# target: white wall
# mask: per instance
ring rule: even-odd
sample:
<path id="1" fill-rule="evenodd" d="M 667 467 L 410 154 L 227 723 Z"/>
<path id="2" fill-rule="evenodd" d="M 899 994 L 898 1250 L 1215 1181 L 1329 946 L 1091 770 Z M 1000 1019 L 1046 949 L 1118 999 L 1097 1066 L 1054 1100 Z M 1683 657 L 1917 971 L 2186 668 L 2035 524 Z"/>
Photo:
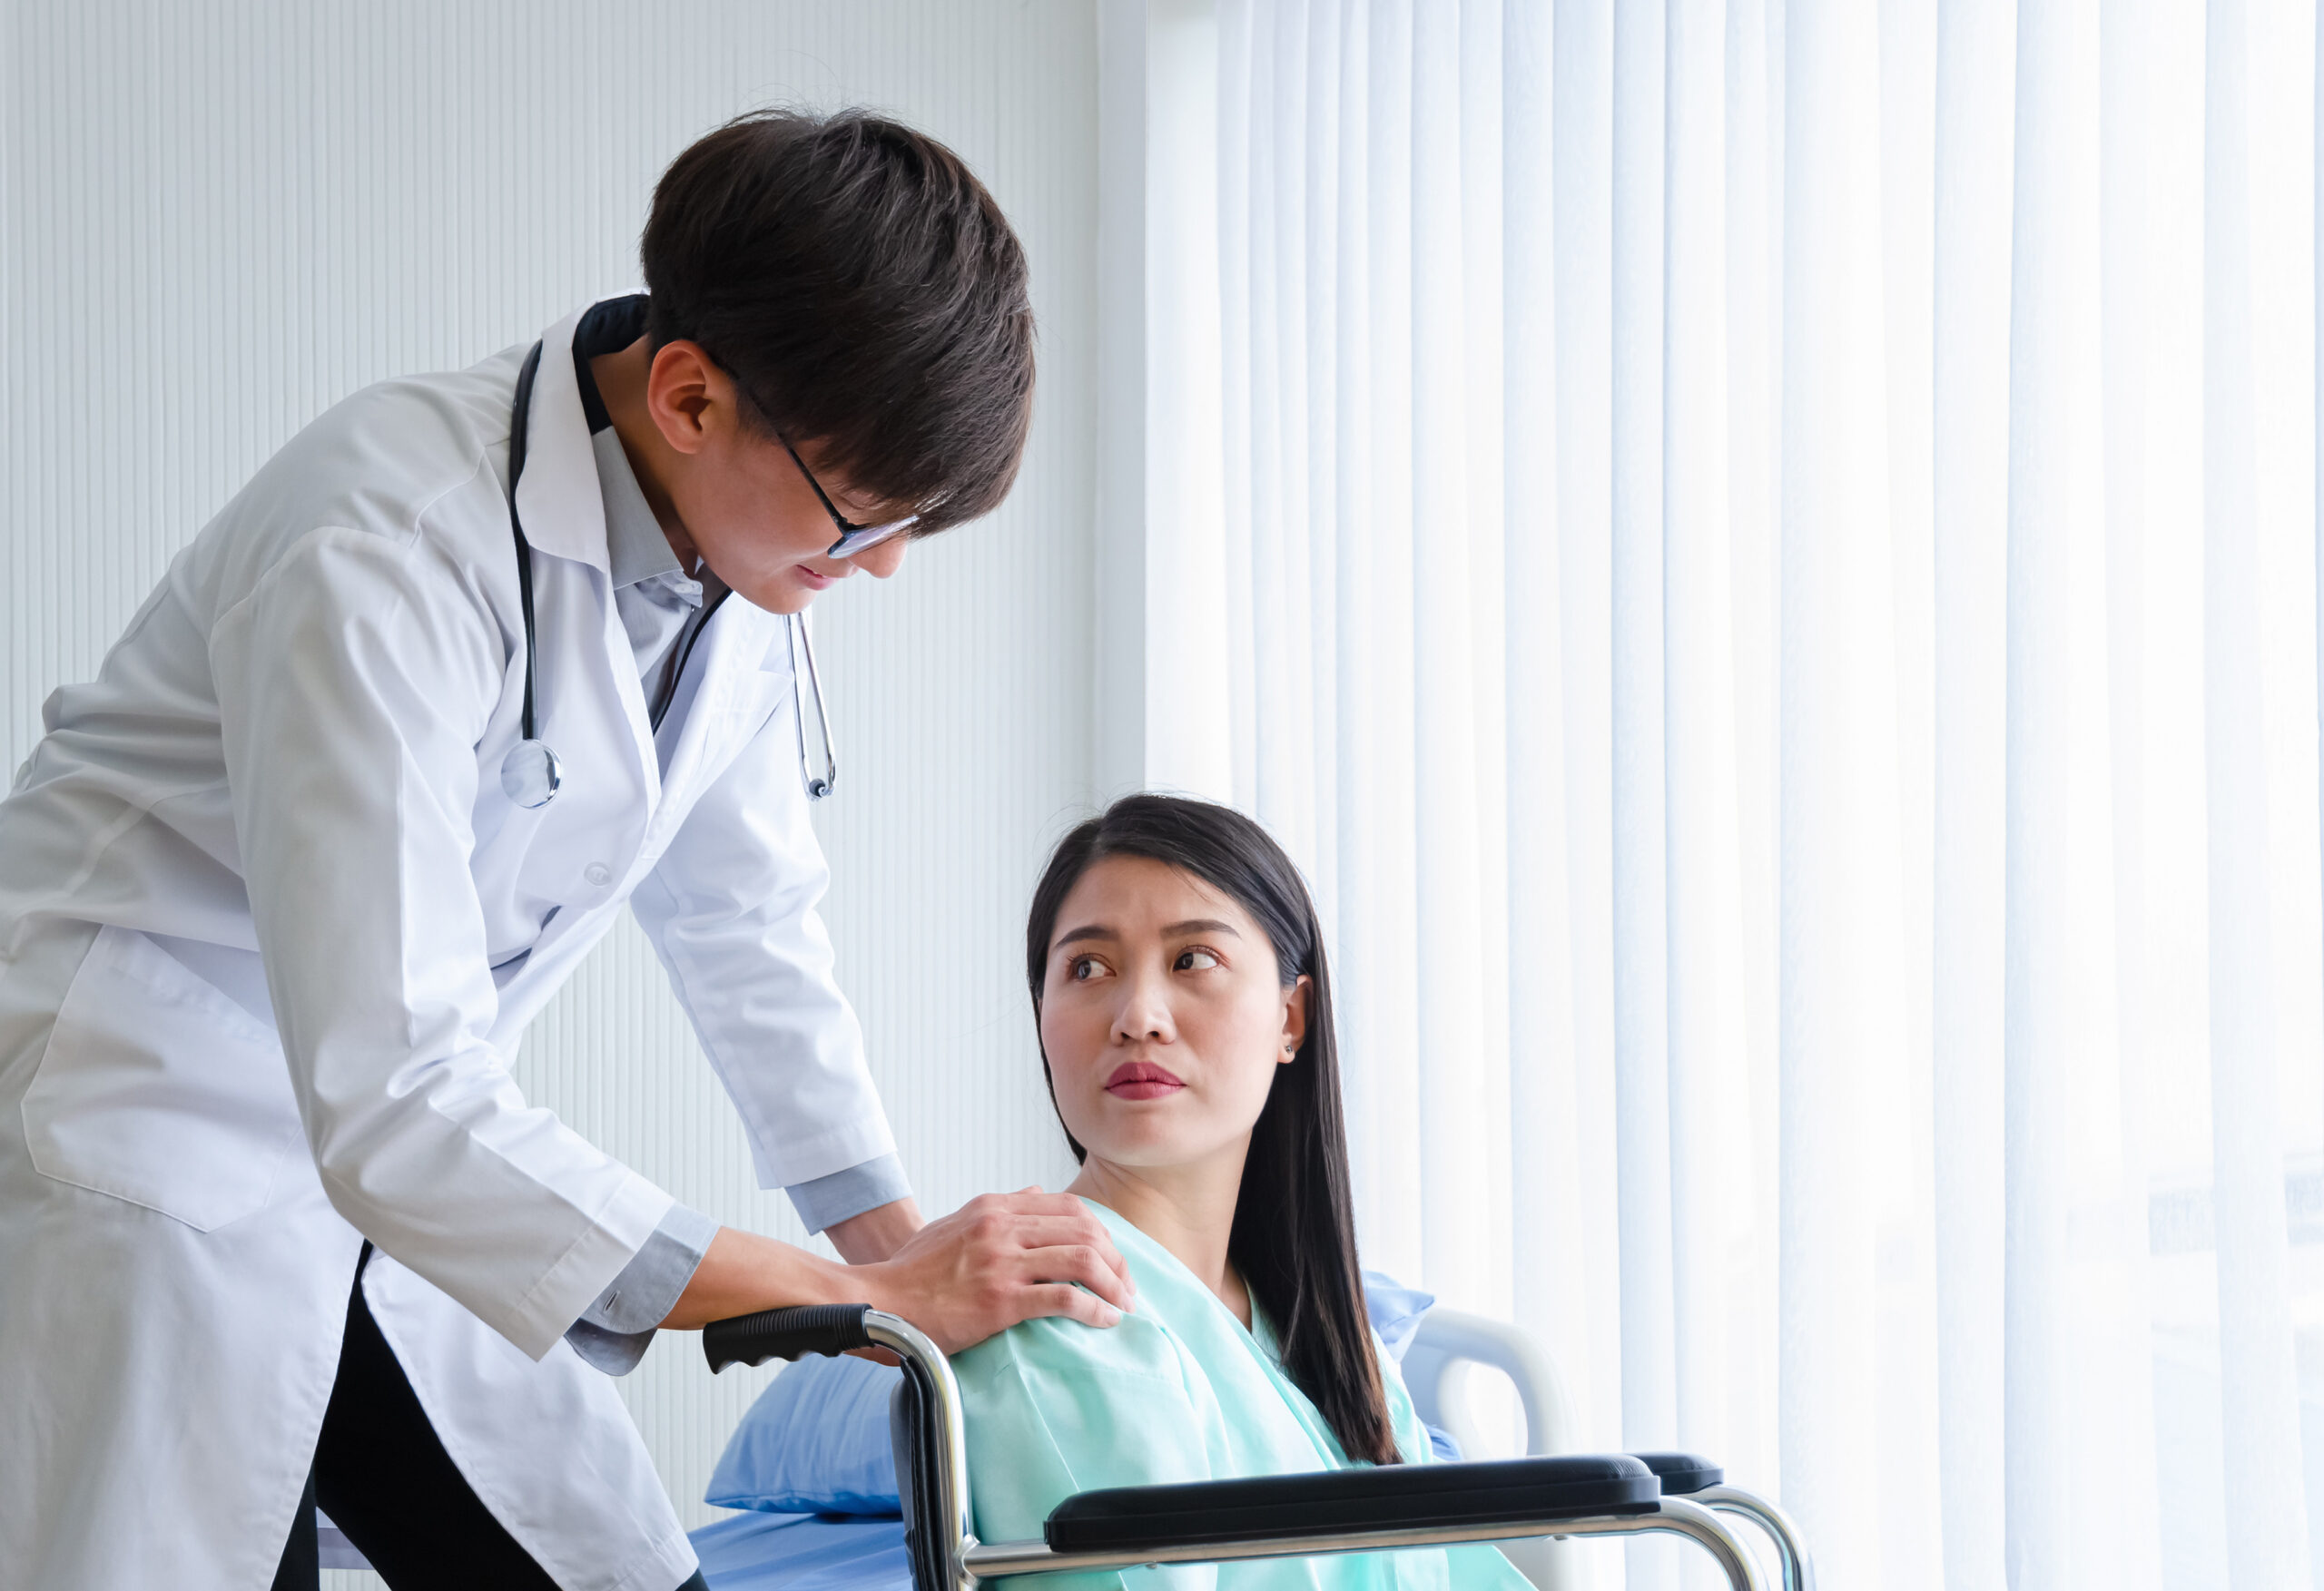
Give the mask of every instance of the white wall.
<path id="1" fill-rule="evenodd" d="M 819 817 L 837 877 L 827 911 L 908 1164 L 931 1213 L 984 1188 L 1060 1182 L 1068 1164 L 1041 1094 L 1014 948 L 1042 848 L 1089 799 L 1097 100 L 1093 10 L 1074 0 L 890 0 L 411 4 L 344 10 L 296 4 L 6 0 L 0 15 L 0 702 L 9 768 L 29 750 L 48 689 L 86 676 L 169 557 L 277 446 L 335 398 L 389 373 L 460 366 L 534 334 L 574 303 L 634 283 L 635 239 L 654 177 L 689 139 L 736 111 L 772 101 L 881 105 L 952 143 L 990 182 L 1029 248 L 1043 333 L 1039 407 L 1025 476 L 1000 515 L 922 549 L 887 588 L 841 587 L 818 612 L 843 778 Z M 744 1144 L 640 937 L 618 930 L 536 1027 L 518 1070 L 532 1095 L 699 1208 L 790 1237 L 798 1231 L 783 1199 L 754 1191 Z M 689 1523 L 718 1446 L 761 1378 L 705 1375 L 693 1337 L 668 1338 L 624 1387 Z"/>

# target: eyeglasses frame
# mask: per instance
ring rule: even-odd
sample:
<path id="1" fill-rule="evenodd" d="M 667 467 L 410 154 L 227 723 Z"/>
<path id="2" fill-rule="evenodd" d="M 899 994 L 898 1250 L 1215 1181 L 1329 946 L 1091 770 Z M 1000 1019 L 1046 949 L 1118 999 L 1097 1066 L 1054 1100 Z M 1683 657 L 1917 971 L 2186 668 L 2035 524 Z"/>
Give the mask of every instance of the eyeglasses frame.
<path id="1" fill-rule="evenodd" d="M 827 557 L 845 561 L 908 530 L 919 520 L 916 515 L 879 525 L 862 525 L 843 516 L 795 447 L 777 432 L 777 436 L 841 534 L 825 552 Z"/>
<path id="2" fill-rule="evenodd" d="M 849 519 L 839 509 L 794 447 L 779 432 L 774 433 L 840 533 L 823 555 L 837 560 L 847 560 L 909 530 L 920 519 L 917 514 L 881 525 L 863 525 Z M 704 347 L 703 350 L 726 374 L 746 403 L 763 416 L 769 411 L 717 354 Z"/>

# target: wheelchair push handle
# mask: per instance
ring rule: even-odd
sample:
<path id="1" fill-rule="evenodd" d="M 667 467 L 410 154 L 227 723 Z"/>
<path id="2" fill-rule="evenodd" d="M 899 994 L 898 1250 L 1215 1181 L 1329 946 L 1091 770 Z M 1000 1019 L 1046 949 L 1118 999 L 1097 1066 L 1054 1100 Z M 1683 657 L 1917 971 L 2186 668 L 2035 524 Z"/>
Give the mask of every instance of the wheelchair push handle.
<path id="1" fill-rule="evenodd" d="M 791 1360 L 810 1353 L 830 1356 L 876 1345 L 866 1327 L 867 1303 L 806 1305 L 770 1310 L 714 1321 L 704 1328 L 702 1346 L 714 1374 L 735 1363 L 756 1366 L 773 1357 Z"/>

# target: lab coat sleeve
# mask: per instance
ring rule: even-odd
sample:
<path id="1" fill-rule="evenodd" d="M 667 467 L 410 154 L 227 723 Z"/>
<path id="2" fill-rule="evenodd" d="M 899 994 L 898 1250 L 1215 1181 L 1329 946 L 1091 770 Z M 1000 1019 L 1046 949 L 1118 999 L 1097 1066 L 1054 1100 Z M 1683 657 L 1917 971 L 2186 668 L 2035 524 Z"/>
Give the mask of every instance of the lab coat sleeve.
<path id="1" fill-rule="evenodd" d="M 331 1203 L 366 1236 L 537 1359 L 547 1352 L 646 1242 L 672 1198 L 523 1098 L 488 1036 L 498 1007 L 470 862 L 479 741 L 507 667 L 505 639 L 475 571 L 424 532 L 322 528 L 305 535 L 215 621 L 210 644 L 238 843 L 280 1034 L 314 1158 Z"/>
<path id="2" fill-rule="evenodd" d="M 860 1023 L 835 980 L 832 943 L 815 908 L 828 882 L 828 869 L 812 826 L 798 770 L 793 696 L 785 684 L 774 712 L 703 794 L 632 899 L 632 908 L 665 964 L 675 993 L 746 1127 L 762 1187 L 794 1186 L 893 1154 L 895 1143 L 866 1063 Z"/>

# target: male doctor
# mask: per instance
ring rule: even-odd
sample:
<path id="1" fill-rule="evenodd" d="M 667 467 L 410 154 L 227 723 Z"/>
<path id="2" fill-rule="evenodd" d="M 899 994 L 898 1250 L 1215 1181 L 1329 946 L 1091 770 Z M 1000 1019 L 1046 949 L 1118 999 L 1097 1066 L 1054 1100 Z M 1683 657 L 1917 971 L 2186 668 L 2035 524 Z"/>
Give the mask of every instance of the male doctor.
<path id="1" fill-rule="evenodd" d="M 814 909 L 826 872 L 808 820 L 791 619 L 837 579 L 894 575 L 908 541 L 985 514 L 1012 483 L 1029 422 L 1033 335 L 1021 249 L 990 197 L 950 150 L 879 118 L 762 113 L 721 128 L 679 157 L 657 188 L 641 252 L 649 295 L 599 303 L 469 371 L 388 382 L 343 401 L 289 443 L 175 560 L 89 684 L 58 690 L 0 820 L 0 1586 L 60 1591 L 251 1591 L 314 1584 L 317 1500 L 396 1586 L 661 1590 L 700 1583 L 694 1557 L 608 1377 L 634 1365 L 654 1331 L 778 1305 L 870 1300 L 957 1348 L 1039 1314 L 1110 1324 L 1131 1288 L 1103 1229 L 1066 1197 L 995 1196 L 921 1225 Z M 626 903 L 639 918 L 747 1126 L 761 1171 L 854 1268 L 702 1217 L 523 1098 L 507 1070 L 521 1033 Z"/>

